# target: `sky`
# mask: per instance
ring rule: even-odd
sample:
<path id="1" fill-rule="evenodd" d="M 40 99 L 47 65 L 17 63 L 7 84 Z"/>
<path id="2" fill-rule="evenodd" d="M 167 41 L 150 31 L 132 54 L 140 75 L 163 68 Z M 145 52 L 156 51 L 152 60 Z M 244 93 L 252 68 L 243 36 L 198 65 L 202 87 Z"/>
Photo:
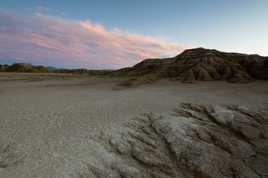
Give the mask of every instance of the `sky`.
<path id="1" fill-rule="evenodd" d="M 268 0 L 262 0 L 146 0 L 68 0 L 63 1 L 47 0 L 5 0 L 0 2 L 0 63 L 10 63 L 18 62 L 31 63 L 35 65 L 42 65 L 69 68 L 114 69 L 131 66 L 147 58 L 157 58 L 174 56 L 186 49 L 198 47 L 212 48 L 224 51 L 258 54 L 268 56 Z"/>

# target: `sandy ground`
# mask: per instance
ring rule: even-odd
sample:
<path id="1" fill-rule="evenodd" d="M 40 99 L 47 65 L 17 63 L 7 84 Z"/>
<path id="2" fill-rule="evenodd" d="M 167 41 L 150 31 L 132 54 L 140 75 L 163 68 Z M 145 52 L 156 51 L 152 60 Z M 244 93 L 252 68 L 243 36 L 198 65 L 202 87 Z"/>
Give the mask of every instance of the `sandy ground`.
<path id="1" fill-rule="evenodd" d="M 145 112 L 161 113 L 167 112 L 176 107 L 179 103 L 184 102 L 219 104 L 235 104 L 244 105 L 256 108 L 265 108 L 268 104 L 268 82 L 260 81 L 247 84 L 234 84 L 223 82 L 200 82 L 196 84 L 185 84 L 177 82 L 164 81 L 160 81 L 150 85 L 146 85 L 133 88 L 121 88 L 117 86 L 115 79 L 106 78 L 104 79 L 72 76 L 56 75 L 45 76 L 40 75 L 4 74 L 0 74 L 0 145 L 11 144 L 15 145 L 17 152 L 25 155 L 24 161 L 17 166 L 13 166 L 3 169 L 0 168 L 0 178 L 48 178 L 71 177 L 77 168 L 85 161 L 91 161 L 87 159 L 95 152 L 87 146 L 91 143 L 86 139 L 96 130 L 121 123 L 138 115 Z"/>

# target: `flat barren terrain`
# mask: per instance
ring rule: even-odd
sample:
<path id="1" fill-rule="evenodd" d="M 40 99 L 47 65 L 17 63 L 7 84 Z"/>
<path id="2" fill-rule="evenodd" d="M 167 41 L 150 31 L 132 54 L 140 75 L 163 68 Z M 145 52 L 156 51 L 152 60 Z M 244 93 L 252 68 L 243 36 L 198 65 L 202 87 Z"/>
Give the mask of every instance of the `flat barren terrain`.
<path id="1" fill-rule="evenodd" d="M 181 103 L 189 102 L 199 104 L 206 104 L 241 105 L 256 109 L 265 109 L 268 105 L 268 81 L 257 81 L 246 84 L 234 84 L 221 81 L 205 82 L 198 82 L 193 84 L 189 84 L 173 81 L 161 80 L 149 85 L 143 85 L 129 88 L 117 85 L 123 79 L 111 78 L 103 78 L 58 74 L 20 74 L 0 73 L 0 157 L 5 151 L 10 150 L 6 159 L 6 163 L 0 161 L 0 177 L 3 178 L 49 178 L 70 177 L 74 176 L 84 163 L 92 161 L 90 157 L 94 154 L 97 148 L 92 148 L 89 138 L 96 132 L 109 128 L 114 127 L 143 113 L 161 114 L 170 112 Z"/>

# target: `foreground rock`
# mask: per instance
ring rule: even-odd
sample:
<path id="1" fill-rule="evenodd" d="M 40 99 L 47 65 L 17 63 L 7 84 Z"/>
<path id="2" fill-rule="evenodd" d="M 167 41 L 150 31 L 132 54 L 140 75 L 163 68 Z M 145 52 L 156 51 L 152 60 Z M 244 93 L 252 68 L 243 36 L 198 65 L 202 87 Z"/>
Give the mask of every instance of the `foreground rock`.
<path id="1" fill-rule="evenodd" d="M 123 126 L 114 128 L 111 132 L 105 133 L 98 137 L 92 138 L 100 147 L 99 154 L 94 155 L 96 161 L 86 162 L 86 168 L 80 171 L 79 178 L 176 178 L 239 178 L 263 178 L 268 177 L 268 121 L 267 112 L 258 112 L 250 110 L 246 108 L 234 106 L 205 106 L 185 103 L 169 114 L 160 116 L 149 114 L 144 115 L 129 122 Z"/>
<path id="2" fill-rule="evenodd" d="M 138 64 L 130 68 L 125 68 L 114 72 L 114 75 L 119 76 L 128 76 L 133 77 L 130 81 L 126 82 L 126 85 L 131 85 L 128 83 L 146 83 L 163 78 L 170 78 L 183 81 L 183 82 L 206 81 L 221 80 L 225 80 L 230 82 L 234 82 L 243 83 L 252 81 L 255 79 L 268 79 L 268 58 L 257 55 L 250 55 L 235 53 L 231 53 L 221 52 L 216 50 L 212 50 L 201 48 L 192 49 L 186 50 L 184 52 L 173 58 L 161 59 L 149 59 L 145 60 Z"/>

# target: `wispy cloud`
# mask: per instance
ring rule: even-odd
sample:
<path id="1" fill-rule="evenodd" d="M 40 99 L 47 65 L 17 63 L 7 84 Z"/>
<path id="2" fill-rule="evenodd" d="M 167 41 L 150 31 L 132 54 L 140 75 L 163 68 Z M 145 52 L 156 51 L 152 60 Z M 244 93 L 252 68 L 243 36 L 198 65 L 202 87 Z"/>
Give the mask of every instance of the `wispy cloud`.
<path id="1" fill-rule="evenodd" d="M 116 28 L 109 30 L 100 24 L 91 22 L 90 20 L 83 21 L 73 20 L 65 18 L 47 15 L 40 13 L 24 16 L 19 15 L 15 13 L 0 11 L 0 60 L 12 59 L 17 62 L 28 62 L 36 64 L 55 65 L 66 67 L 106 68 L 118 68 L 133 65 L 146 58 L 159 57 L 174 55 L 182 51 L 185 47 L 181 45 L 162 41 L 156 38 L 147 36 L 129 33 Z"/>

